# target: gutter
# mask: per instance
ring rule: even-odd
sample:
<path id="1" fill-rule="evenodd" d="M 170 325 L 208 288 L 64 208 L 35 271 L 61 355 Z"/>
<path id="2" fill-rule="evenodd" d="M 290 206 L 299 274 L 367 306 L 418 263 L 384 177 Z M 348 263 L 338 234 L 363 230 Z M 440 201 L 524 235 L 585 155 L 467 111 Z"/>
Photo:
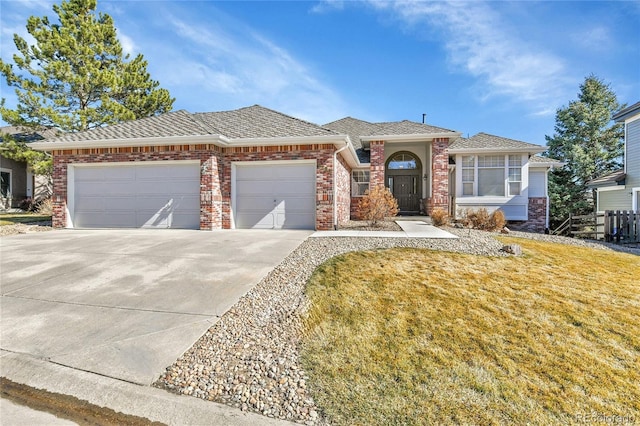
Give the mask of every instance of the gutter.
<path id="1" fill-rule="evenodd" d="M 334 230 L 338 230 L 337 206 L 338 199 L 337 198 L 337 187 L 336 183 L 337 171 L 337 158 L 338 154 L 348 148 L 350 145 L 349 143 L 345 143 L 345 145 L 339 149 L 334 152 L 333 159 L 333 212 Z"/>

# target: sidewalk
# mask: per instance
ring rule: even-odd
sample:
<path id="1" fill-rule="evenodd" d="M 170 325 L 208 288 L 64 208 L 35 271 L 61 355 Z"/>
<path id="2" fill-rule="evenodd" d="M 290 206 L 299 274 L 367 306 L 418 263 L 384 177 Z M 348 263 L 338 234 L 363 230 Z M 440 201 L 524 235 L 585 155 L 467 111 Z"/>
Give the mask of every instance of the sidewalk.
<path id="1" fill-rule="evenodd" d="M 402 231 L 373 231 L 351 230 L 319 231 L 314 233 L 309 237 L 368 237 L 391 238 L 416 238 L 439 239 L 457 239 L 457 236 L 427 223 L 421 220 L 397 220 L 396 222 L 402 229 Z"/>

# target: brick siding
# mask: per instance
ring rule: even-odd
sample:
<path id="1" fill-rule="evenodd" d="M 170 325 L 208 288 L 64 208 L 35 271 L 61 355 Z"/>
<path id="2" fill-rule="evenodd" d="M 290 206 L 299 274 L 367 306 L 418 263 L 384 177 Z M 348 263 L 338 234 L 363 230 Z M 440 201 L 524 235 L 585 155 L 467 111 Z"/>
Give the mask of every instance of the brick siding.
<path id="1" fill-rule="evenodd" d="M 370 188 L 374 188 L 375 186 L 384 185 L 385 173 L 384 141 L 372 141 L 370 144 Z"/>
<path id="2" fill-rule="evenodd" d="M 436 208 L 440 208 L 449 211 L 449 190 L 448 186 L 449 180 L 449 173 L 448 169 L 449 159 L 448 148 L 449 142 L 449 138 L 436 138 L 432 143 L 431 176 L 432 181 L 431 196 L 427 198 L 425 205 L 427 214 L 430 214 Z"/>
<path id="3" fill-rule="evenodd" d="M 184 145 L 57 150 L 52 153 L 54 161 L 53 182 L 53 226 L 57 228 L 66 227 L 67 193 L 67 169 L 70 164 L 133 162 L 181 160 L 200 160 L 200 229 L 206 230 L 217 229 L 229 229 L 231 225 L 231 162 L 238 161 L 298 160 L 316 160 L 316 229 L 323 230 L 333 229 L 333 154 L 336 148 L 331 144 L 315 144 L 284 146 L 264 146 L 225 148 L 207 144 L 205 145 Z M 350 170 L 341 158 L 337 169 L 338 181 L 338 221 L 347 221 L 350 207 Z"/>
<path id="4" fill-rule="evenodd" d="M 337 211 L 338 225 L 344 223 L 350 219 L 351 197 L 351 170 L 342 157 L 338 154 L 338 161 L 336 165 L 336 190 L 338 203 L 337 204 Z"/>

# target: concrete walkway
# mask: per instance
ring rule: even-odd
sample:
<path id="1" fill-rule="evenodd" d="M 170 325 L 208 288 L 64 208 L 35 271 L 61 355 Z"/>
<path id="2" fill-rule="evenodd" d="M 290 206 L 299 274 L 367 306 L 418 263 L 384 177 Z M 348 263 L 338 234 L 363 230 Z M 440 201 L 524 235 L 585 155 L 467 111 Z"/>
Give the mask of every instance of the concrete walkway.
<path id="1" fill-rule="evenodd" d="M 440 239 L 457 239 L 457 236 L 443 230 L 427 223 L 421 220 L 397 220 L 396 222 L 402 229 L 402 231 L 375 231 L 353 230 L 317 231 L 310 236 L 313 237 L 368 237 L 391 238 L 417 238 Z"/>

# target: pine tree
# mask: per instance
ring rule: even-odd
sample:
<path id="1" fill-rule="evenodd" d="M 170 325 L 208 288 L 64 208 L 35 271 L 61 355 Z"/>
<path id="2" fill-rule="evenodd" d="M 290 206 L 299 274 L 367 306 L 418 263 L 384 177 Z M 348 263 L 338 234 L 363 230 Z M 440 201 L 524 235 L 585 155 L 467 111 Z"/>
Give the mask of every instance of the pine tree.
<path id="1" fill-rule="evenodd" d="M 622 124 L 612 124 L 611 120 L 612 114 L 624 107 L 618 103 L 616 95 L 607 83 L 593 75 L 586 78 L 580 89 L 577 100 L 570 102 L 568 106 L 557 110 L 553 136 L 546 136 L 548 148 L 546 155 L 564 162 L 565 166 L 561 169 L 551 172 L 549 178 L 549 190 L 551 205 L 551 217 L 553 222 L 560 222 L 570 214 L 587 214 L 594 209 L 594 193 L 588 190 L 586 182 L 620 168 L 624 143 L 623 138 L 624 134 Z"/>
<path id="2" fill-rule="evenodd" d="M 14 41 L 19 53 L 13 56 L 14 65 L 0 60 L 0 70 L 9 85 L 15 88 L 18 101 L 15 109 L 6 108 L 4 99 L 0 105 L 0 113 L 4 121 L 13 125 L 32 128 L 53 127 L 65 132 L 75 132 L 170 111 L 174 100 L 167 90 L 158 88 L 159 83 L 151 79 L 146 69 L 148 64 L 140 54 L 131 60 L 128 54 L 124 56 L 112 18 L 104 13 L 96 14 L 97 0 L 68 0 L 52 7 L 58 17 L 59 23 L 51 23 L 48 17 L 29 17 L 26 28 L 37 42 L 31 46 L 20 36 L 14 34 Z"/>

